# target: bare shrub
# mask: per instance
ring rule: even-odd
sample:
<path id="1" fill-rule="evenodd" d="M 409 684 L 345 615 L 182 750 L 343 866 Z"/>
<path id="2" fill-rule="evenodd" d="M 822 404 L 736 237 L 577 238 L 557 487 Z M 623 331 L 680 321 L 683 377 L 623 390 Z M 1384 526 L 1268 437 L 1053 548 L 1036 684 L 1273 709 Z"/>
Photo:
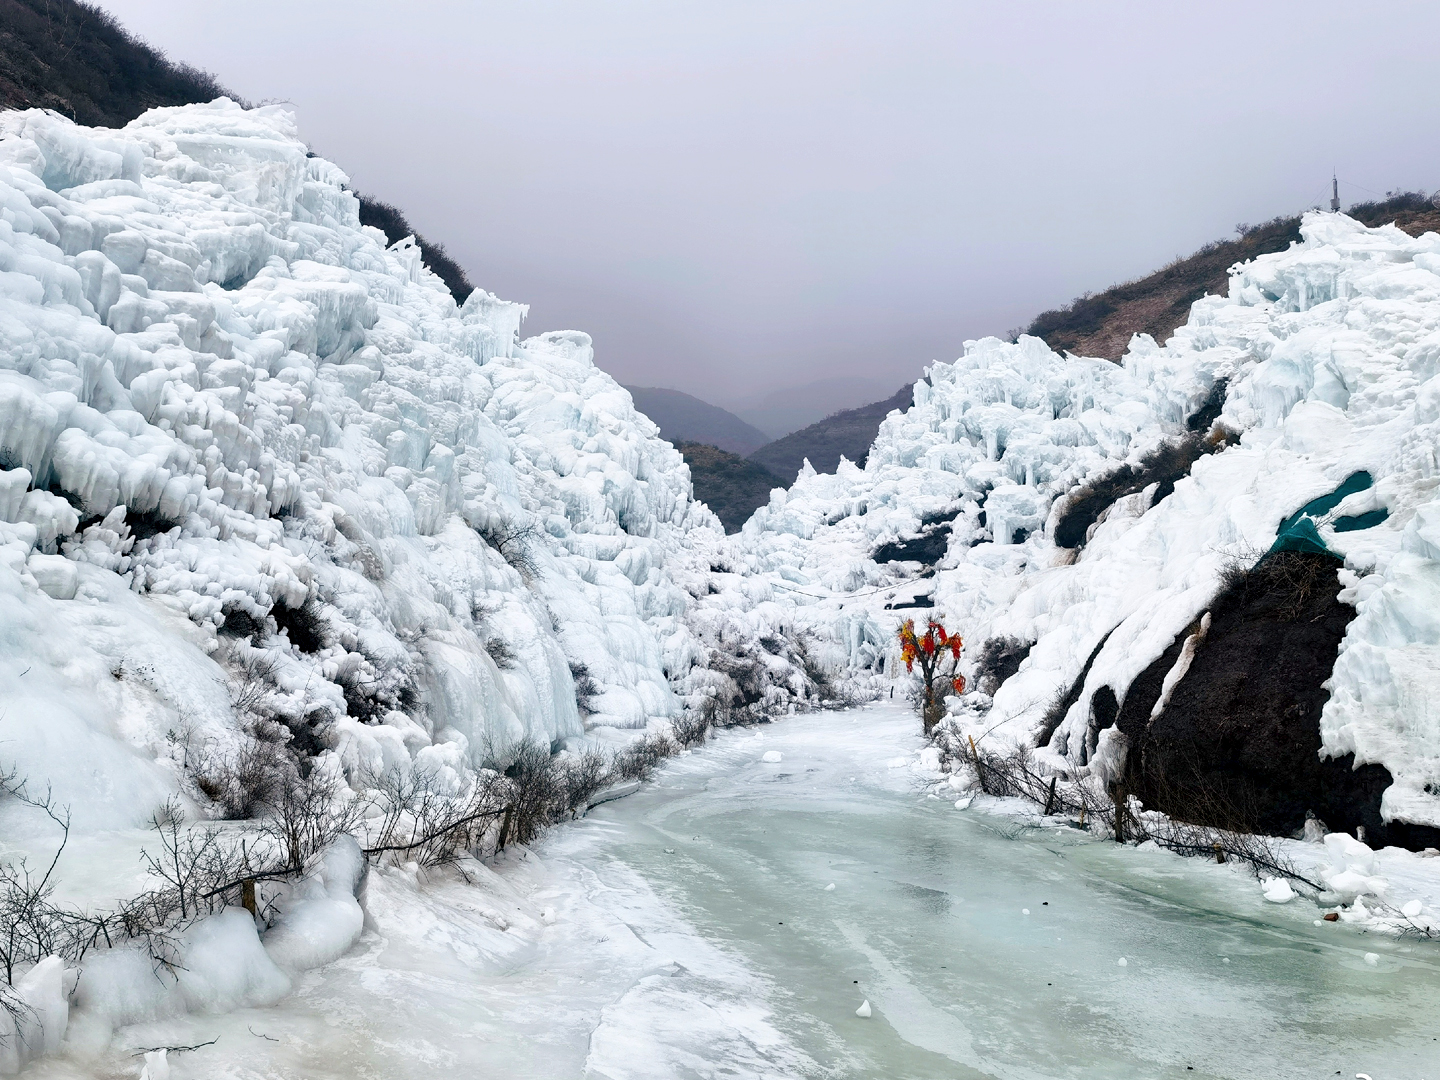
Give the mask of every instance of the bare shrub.
<path id="1" fill-rule="evenodd" d="M 152 817 L 151 826 L 158 839 L 158 854 L 142 848 L 142 859 L 149 874 L 165 884 L 159 889 L 150 891 L 145 897 L 157 916 L 151 922 L 157 929 L 175 922 L 181 924 L 224 905 L 223 890 L 216 891 L 216 884 L 238 881 L 246 871 L 246 852 L 224 839 L 215 828 L 187 828 L 179 799 L 171 797 Z"/>
<path id="2" fill-rule="evenodd" d="M 708 738 L 711 726 L 710 716 L 706 714 L 713 711 L 713 699 L 707 699 L 707 705 L 712 707 L 709 711 L 704 707 L 697 709 L 687 708 L 671 721 L 672 736 L 677 746 L 686 747 L 704 743 Z"/>
<path id="3" fill-rule="evenodd" d="M 372 723 L 381 719 L 388 710 L 380 696 L 381 682 L 358 665 L 342 665 L 333 680 L 341 688 L 346 704 L 346 714 L 365 723 Z"/>
<path id="4" fill-rule="evenodd" d="M 561 792 L 560 807 L 574 817 L 589 806 L 591 799 L 611 782 L 612 775 L 609 761 L 598 750 L 589 749 L 565 761 L 560 768 L 560 786 Z"/>
<path id="5" fill-rule="evenodd" d="M 234 712 L 241 718 L 267 718 L 269 712 L 265 706 L 275 682 L 276 663 L 267 653 L 238 644 L 222 652 L 222 659 L 230 670 L 227 684 Z"/>
<path id="6" fill-rule="evenodd" d="M 1334 579 L 1334 570 L 1340 561 L 1331 556 L 1302 552 L 1282 551 L 1271 554 L 1253 568 L 1247 578 L 1247 588 L 1259 587 L 1267 593 L 1281 598 L 1279 613 L 1283 618 L 1294 619 L 1307 609 L 1312 599 L 1319 590 L 1330 585 Z"/>
<path id="7" fill-rule="evenodd" d="M 373 796 L 382 813 L 372 832 L 373 842 L 363 850 L 367 858 L 376 862 L 387 856 L 397 861 L 413 860 L 428 869 L 454 862 L 461 854 L 479 849 L 485 837 L 503 813 L 503 795 L 497 774 L 487 771 L 472 774 L 469 790 L 457 798 L 438 789 L 433 775 L 419 770 L 405 777 L 394 771 L 373 780 Z"/>
<path id="8" fill-rule="evenodd" d="M 1233 859 L 1246 863 L 1258 877 L 1263 874 L 1287 878 L 1317 893 L 1323 890 L 1322 885 L 1304 876 L 1282 850 L 1276 839 L 1256 833 L 1237 832 L 1183 822 L 1167 816 L 1157 822 L 1146 822 L 1137 839 L 1148 839 L 1180 855 L 1216 858 L 1218 862 Z"/>
<path id="9" fill-rule="evenodd" d="M 326 647 L 333 632 L 315 600 L 308 600 L 296 609 L 279 602 L 271 608 L 270 615 L 276 622 L 277 630 L 286 634 L 291 644 L 300 652 L 315 653 Z"/>
<path id="10" fill-rule="evenodd" d="M 975 663 L 976 685 L 978 689 L 991 697 L 1006 680 L 1018 672 L 1020 666 L 1031 650 L 1034 642 L 1025 642 L 1013 636 L 1002 636 L 986 640 Z"/>
<path id="11" fill-rule="evenodd" d="M 617 754 L 612 764 L 615 775 L 624 780 L 643 780 L 648 778 L 666 758 L 674 755 L 678 749 L 675 742 L 668 734 L 661 732 L 650 732 L 633 741 Z"/>
<path id="12" fill-rule="evenodd" d="M 821 701 L 830 701 L 845 697 L 836 688 L 832 675 L 814 654 L 815 639 L 812 634 L 801 630 L 792 637 L 792 650 L 794 661 L 803 673 L 813 691 L 814 696 Z"/>
<path id="13" fill-rule="evenodd" d="M 494 636 L 485 640 L 484 645 L 485 650 L 497 667 L 503 670 L 513 669 L 516 665 L 517 659 L 516 655 L 507 642 L 499 636 Z"/>
<path id="14" fill-rule="evenodd" d="M 377 723 L 390 711 L 412 712 L 419 701 L 419 693 L 412 664 L 388 664 L 382 660 L 353 653 L 342 662 L 333 680 L 342 690 L 348 715 L 364 723 Z"/>
<path id="15" fill-rule="evenodd" d="M 479 530 L 480 535 L 490 547 L 500 554 L 503 559 L 527 581 L 533 579 L 540 571 L 533 552 L 533 546 L 543 533 L 534 522 L 521 523 L 510 521 L 493 520 Z"/>
<path id="16" fill-rule="evenodd" d="M 220 635 L 245 640 L 250 640 L 264 637 L 268 630 L 264 615 L 255 612 L 240 604 L 230 604 L 223 609 L 224 619 L 218 629 Z"/>
<path id="17" fill-rule="evenodd" d="M 74 965 L 92 948 L 136 941 L 145 948 L 158 967 L 173 969 L 176 962 L 175 934 L 193 921 L 254 895 L 254 882 L 283 880 L 298 873 L 289 863 L 295 856 L 261 836 L 248 838 L 207 827 L 186 826 L 178 799 L 169 800 L 151 819 L 157 845 L 142 850 L 142 860 L 155 885 L 97 914 L 53 901 L 54 871 L 68 839 L 68 813 L 46 797 L 32 798 L 12 772 L 6 774 L 4 792 L 42 811 L 58 825 L 62 834 L 54 857 L 43 871 L 31 869 L 25 860 L 0 862 L 0 960 L 9 984 L 22 964 L 27 967 L 55 953 Z M 300 870 L 319 848 L 307 848 L 298 854 Z M 336 834 L 317 829 L 318 837 L 327 844 Z M 342 814 L 333 821 L 342 829 L 349 823 Z"/>
<path id="18" fill-rule="evenodd" d="M 186 766 L 199 790 L 217 807 L 222 818 L 230 820 L 249 820 L 275 801 L 288 774 L 296 768 L 294 762 L 279 744 L 251 738 L 229 754 L 215 755 L 203 749 L 190 764 L 190 752 L 186 756 Z"/>
<path id="19" fill-rule="evenodd" d="M 1219 574 L 1220 595 L 1235 593 L 1243 595 L 1252 569 L 1263 556 L 1264 552 L 1247 545 L 1234 552 L 1223 552 L 1224 561 Z"/>
<path id="20" fill-rule="evenodd" d="M 719 644 L 711 653 L 709 667 L 728 679 L 728 703 L 732 706 L 748 706 L 760 704 L 766 696 L 768 666 L 762 658 L 754 654 L 748 643 L 742 640 L 726 641 L 722 639 Z"/>
<path id="21" fill-rule="evenodd" d="M 305 776 L 297 772 L 286 775 L 268 805 L 269 814 L 261 821 L 260 833 L 273 843 L 279 854 L 278 869 L 297 874 L 303 872 L 311 858 L 328 847 L 342 836 L 354 833 L 361 820 L 362 807 L 359 800 L 337 800 L 343 782 L 336 773 L 314 768 Z"/>
<path id="22" fill-rule="evenodd" d="M 1066 775 L 1045 770 L 1027 747 L 1015 747 L 1004 753 L 980 749 L 970 737 L 961 737 L 951 728 L 944 728 L 936 740 L 945 756 L 972 767 L 985 794 L 1022 798 L 1043 808 L 1045 814 L 1067 814 L 1092 827 L 1098 827 L 1119 841 L 1153 842 L 1180 855 L 1239 860 L 1257 875 L 1282 876 L 1318 892 L 1322 886 L 1304 876 L 1282 850 L 1277 840 L 1242 827 L 1223 828 L 1185 820 L 1185 810 L 1165 814 L 1138 812 L 1123 778 L 1101 791 L 1093 780 L 1075 779 L 1078 771 L 1072 762 Z M 1238 824 L 1244 819 L 1244 808 L 1218 804 L 1221 796 L 1213 791 L 1204 796 L 1207 805 L 1190 808 L 1196 820 L 1226 820 Z"/>
<path id="23" fill-rule="evenodd" d="M 711 697 L 706 698 L 700 709 L 710 731 L 725 729 L 754 723 L 763 722 L 766 718 L 759 707 L 730 705 L 718 698 Z"/>
<path id="24" fill-rule="evenodd" d="M 1266 553 L 1256 548 L 1245 546 L 1233 552 L 1223 552 L 1225 561 L 1220 572 L 1220 595 L 1234 597 L 1243 602 L 1258 598 L 1274 598 L 1276 615 L 1283 620 L 1295 620 L 1306 611 L 1318 592 L 1333 587 L 1335 569 L 1340 562 L 1335 557 L 1314 552 L 1285 550 Z"/>
<path id="25" fill-rule="evenodd" d="M 527 739 L 510 750 L 500 789 L 505 805 L 498 846 L 501 850 L 509 843 L 527 844 L 539 836 L 562 812 L 565 786 L 555 761 L 548 747 Z"/>
<path id="26" fill-rule="evenodd" d="M 63 920 L 56 918 L 51 899 L 55 886 L 55 870 L 68 841 L 70 824 L 68 811 L 54 803 L 49 791 L 43 796 L 32 796 L 14 767 L 0 774 L 0 797 L 13 799 L 40 811 L 60 829 L 60 839 L 53 857 L 42 867 L 32 868 L 27 859 L 0 862 L 0 962 L 6 987 L 12 986 L 19 969 L 26 968 L 58 950 L 67 930 Z M 0 1009 L 17 1022 L 24 1016 L 22 1002 L 10 995 L 0 993 Z"/>
<path id="27" fill-rule="evenodd" d="M 1374 897 L 1366 896 L 1366 906 L 1372 913 L 1388 920 L 1400 937 L 1434 940 L 1440 937 L 1440 927 L 1434 920 L 1419 916 L 1407 916 L 1402 910 Z"/>

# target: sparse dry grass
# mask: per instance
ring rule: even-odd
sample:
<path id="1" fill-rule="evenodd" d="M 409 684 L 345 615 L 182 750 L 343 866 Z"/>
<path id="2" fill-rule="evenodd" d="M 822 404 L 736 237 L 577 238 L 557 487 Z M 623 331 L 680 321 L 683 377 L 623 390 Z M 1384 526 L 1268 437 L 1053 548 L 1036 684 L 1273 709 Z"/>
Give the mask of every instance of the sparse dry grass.
<path id="1" fill-rule="evenodd" d="M 1169 814 L 1138 813 L 1123 780 L 1100 792 L 1093 780 L 1075 779 L 1079 771 L 1072 766 L 1066 774 L 1051 773 L 1039 765 L 1032 751 L 1019 746 L 1007 752 L 989 751 L 949 729 L 941 729 L 935 741 L 949 761 L 973 769 L 985 794 L 1021 798 L 1041 808 L 1045 814 L 1064 814 L 1119 841 L 1153 842 L 1179 855 L 1241 861 L 1257 875 L 1282 876 L 1318 894 L 1323 886 L 1304 876 L 1284 853 L 1277 840 L 1244 827 L 1244 810 L 1226 802 L 1218 792 L 1185 788 L 1192 805 L 1173 807 Z M 1223 821 L 1227 827 L 1201 823 Z"/>

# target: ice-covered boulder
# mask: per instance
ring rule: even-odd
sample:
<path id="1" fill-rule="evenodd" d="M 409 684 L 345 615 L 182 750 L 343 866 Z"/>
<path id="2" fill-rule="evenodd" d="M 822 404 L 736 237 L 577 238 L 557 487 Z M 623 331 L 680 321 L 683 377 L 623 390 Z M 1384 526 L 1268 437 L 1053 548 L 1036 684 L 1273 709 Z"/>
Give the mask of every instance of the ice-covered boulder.
<path id="1" fill-rule="evenodd" d="M 343 955 L 359 937 L 364 925 L 364 912 L 357 898 L 362 889 L 367 867 L 358 843 L 349 836 L 342 838 L 324 852 L 315 871 L 290 889 L 284 900 L 284 910 L 277 924 L 269 929 L 264 936 L 265 951 L 279 969 L 294 973 L 318 967 Z"/>
<path id="2" fill-rule="evenodd" d="M 76 971 L 67 971 L 61 957 L 52 955 L 42 960 L 18 978 L 14 986 L 0 986 L 0 1075 L 12 1075 L 19 1072 L 25 1064 L 57 1050 L 63 1041 L 69 1021 L 68 993 L 74 987 Z"/>

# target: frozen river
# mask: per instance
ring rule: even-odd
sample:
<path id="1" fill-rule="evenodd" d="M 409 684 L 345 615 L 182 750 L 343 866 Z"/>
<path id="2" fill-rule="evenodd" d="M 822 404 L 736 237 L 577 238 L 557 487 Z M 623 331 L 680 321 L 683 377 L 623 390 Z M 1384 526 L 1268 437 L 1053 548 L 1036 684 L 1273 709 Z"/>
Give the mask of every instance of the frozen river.
<path id="1" fill-rule="evenodd" d="M 1440 1077 L 1440 950 L 1315 923 L 1316 908 L 1301 899 L 1283 906 L 1266 903 L 1253 879 L 1212 865 L 1090 841 L 1070 828 L 1020 831 L 1000 820 L 919 793 L 912 769 L 886 767 L 920 745 L 914 716 L 895 708 L 795 718 L 766 729 L 762 740 L 737 733 L 668 772 L 660 784 L 604 813 L 604 855 L 640 873 L 676 913 L 763 979 L 774 1025 L 814 1063 L 815 1074 L 851 1077 L 1324 1077 Z M 875 1007 L 869 1021 L 853 1015 L 863 997 Z M 761 748 L 783 753 L 780 764 L 761 763 Z M 569 836 L 557 848 L 586 842 Z"/>
<path id="2" fill-rule="evenodd" d="M 701 751 L 670 763 L 651 786 L 557 831 L 534 853 L 491 872 L 471 866 L 471 880 L 421 883 L 398 871 L 372 874 L 367 899 L 371 928 L 348 957 L 312 974 L 278 1007 L 138 1026 L 121 1033 L 131 1046 L 220 1041 L 173 1060 L 175 1077 L 607 1077 L 1163 1078 L 1440 1077 L 1440 949 L 1315 923 L 1313 904 L 1268 905 L 1253 881 L 1238 871 L 1092 841 L 1070 828 L 1027 829 L 926 795 L 915 771 L 896 762 L 920 748 L 915 717 L 895 707 L 793 717 L 760 730 L 725 733 Z M 126 1055 L 108 1055 L 100 1075 L 136 1075 Z M 41 1066 L 33 1075 L 81 1076 L 63 1059 Z M 854 1015 L 863 998 L 874 1006 L 869 1020 Z"/>

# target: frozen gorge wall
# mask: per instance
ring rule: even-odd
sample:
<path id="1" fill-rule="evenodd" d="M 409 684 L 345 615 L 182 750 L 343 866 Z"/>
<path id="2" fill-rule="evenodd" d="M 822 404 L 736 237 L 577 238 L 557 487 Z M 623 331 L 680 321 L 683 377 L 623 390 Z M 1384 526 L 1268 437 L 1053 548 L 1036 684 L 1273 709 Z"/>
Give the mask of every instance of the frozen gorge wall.
<path id="1" fill-rule="evenodd" d="M 224 99 L 208 105 L 153 110 L 121 130 L 86 129 L 39 110 L 0 115 L 0 737 L 7 760 L 74 808 L 79 824 L 144 818 L 175 784 L 177 745 L 195 737 L 221 751 L 239 737 L 229 682 L 249 671 L 268 716 L 305 752 L 337 751 L 351 770 L 424 759 L 436 770 L 474 765 L 526 737 L 552 744 L 582 734 L 571 667 L 584 664 L 596 685 L 590 728 L 635 728 L 676 713 L 707 651 L 686 620 L 701 595 L 720 610 L 703 624 L 715 629 L 752 605 L 706 584 L 722 534 L 713 514 L 692 499 L 687 467 L 616 382 L 594 366 L 588 336 L 564 331 L 517 342 L 526 309 L 477 290 L 460 309 L 412 246 L 363 227 L 342 171 L 307 152 L 285 110 L 245 110 Z"/>
<path id="2" fill-rule="evenodd" d="M 10 758 L 95 822 L 114 812 L 138 820 L 176 786 L 178 746 L 191 736 L 221 748 L 241 738 L 230 681 L 262 669 L 265 711 L 304 753 L 334 751 L 353 772 L 415 761 L 458 771 L 526 737 L 553 742 L 661 721 L 704 693 L 772 708 L 816 695 L 802 669 L 885 670 L 894 626 L 917 596 L 961 626 L 972 646 L 1002 635 L 1033 645 L 1020 671 L 994 694 L 967 697 L 956 716 L 1018 742 L 1035 740 L 1050 702 L 1087 673 L 1048 746 L 1057 759 L 1087 744 L 1094 691 L 1126 687 L 1212 604 L 1228 561 L 1269 547 L 1283 518 L 1362 469 L 1376 480 L 1317 523 L 1323 543 L 1346 560 L 1342 598 L 1358 609 L 1340 650 L 1321 724 L 1325 751 L 1390 769 L 1385 814 L 1440 825 L 1440 678 L 1440 509 L 1433 498 L 1440 410 L 1440 240 L 1313 214 L 1297 247 L 1234 269 L 1229 298 L 1206 297 L 1165 347 L 1138 337 L 1121 365 L 1056 355 L 1037 340 L 969 342 L 961 360 L 933 366 L 911 409 L 885 420 L 865 467 L 802 475 L 730 539 L 692 496 L 684 462 L 593 360 L 588 337 L 569 331 L 518 341 L 525 308 L 478 291 L 459 309 L 414 249 L 358 225 L 358 206 L 335 165 L 307 155 L 287 112 L 219 103 L 153 111 L 120 131 L 87 130 L 40 111 L 0 116 L 0 733 Z M 1113 504 L 1076 554 L 1051 542 L 1071 490 L 1174 439 L 1224 379 L 1223 422 L 1239 442 L 1200 460 L 1171 493 L 1140 491 Z M 939 572 L 874 559 L 882 544 L 938 534 Z M 599 687 L 588 719 L 578 713 L 572 674 L 582 664 Z M 1384 508 L 1389 517 L 1370 528 L 1339 533 L 1334 520 Z M 808 659 L 791 648 L 809 632 Z"/>
<path id="3" fill-rule="evenodd" d="M 885 420 L 863 471 L 843 461 L 835 475 L 805 473 L 748 522 L 742 535 L 746 565 L 801 605 L 799 619 L 829 626 L 851 645 L 851 662 L 878 664 L 897 619 L 929 609 L 889 609 L 919 595 L 965 633 L 973 658 L 986 640 L 1005 636 L 1033 646 L 1020 669 L 991 698 L 975 692 L 956 705 L 958 721 L 976 734 L 1033 745 L 1048 707 L 1089 667 L 1076 699 L 1046 746 L 1054 764 L 1095 752 L 1090 699 L 1101 686 L 1124 689 L 1212 606 L 1226 565 L 1251 561 L 1275 542 L 1280 521 L 1360 471 L 1370 472 L 1374 486 L 1350 495 L 1316 522 L 1320 540 L 1343 560 L 1341 600 L 1357 608 L 1341 646 L 1320 723 L 1324 755 L 1384 765 L 1394 777 L 1380 806 L 1384 818 L 1440 826 L 1440 277 L 1440 235 L 1411 238 L 1391 225 L 1370 230 L 1341 215 L 1311 214 L 1304 220 L 1302 244 L 1233 268 L 1229 297 L 1205 297 L 1165 347 L 1138 336 L 1120 365 L 1055 354 L 1037 339 L 975 341 L 955 364 L 936 364 L 916 389 L 915 407 Z M 1227 380 L 1221 424 L 1240 436 L 1237 444 L 1200 459 L 1169 495 L 1151 487 L 1115 501 L 1077 552 L 1056 547 L 1052 531 L 1072 489 L 1179 437 L 1220 380 Z M 954 515 L 935 577 L 917 579 L 919 565 L 874 561 L 881 544 L 922 535 Z M 1349 532 L 1334 528 L 1341 519 L 1371 521 L 1388 511 L 1385 521 Z"/>

